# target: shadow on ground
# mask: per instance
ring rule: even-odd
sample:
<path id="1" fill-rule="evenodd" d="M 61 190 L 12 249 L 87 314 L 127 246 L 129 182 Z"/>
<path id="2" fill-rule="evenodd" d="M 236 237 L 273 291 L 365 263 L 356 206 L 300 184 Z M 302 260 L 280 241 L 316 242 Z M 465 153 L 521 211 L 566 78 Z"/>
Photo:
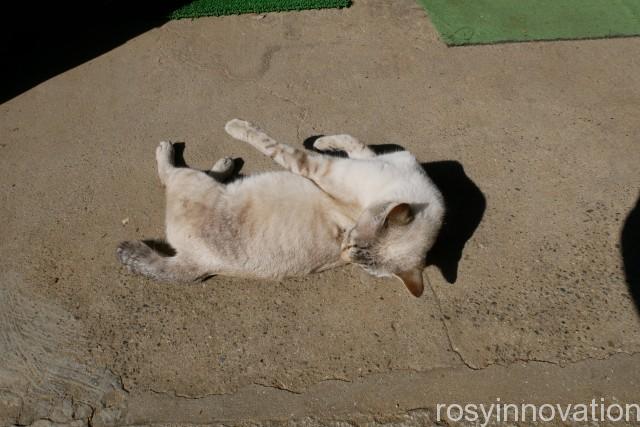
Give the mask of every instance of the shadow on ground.
<path id="1" fill-rule="evenodd" d="M 447 282 L 454 283 L 457 279 L 458 266 L 466 243 L 472 236 L 482 220 L 486 206 L 486 198 L 480 189 L 466 174 L 462 165 L 456 161 L 439 161 L 421 164 L 425 171 L 440 190 L 444 198 L 446 209 L 445 219 L 442 228 L 434 245 L 427 255 L 427 265 L 434 265 L 438 267 Z"/>
<path id="2" fill-rule="evenodd" d="M 621 234 L 621 253 L 623 261 L 625 277 L 630 292 L 634 300 L 637 311 L 640 315 L 640 194 L 635 207 L 631 210 L 626 219 Z"/>
<path id="3" fill-rule="evenodd" d="M 427 265 L 434 265 L 440 270 L 447 283 L 455 283 L 457 279 L 458 267 L 466 243 L 472 236 L 482 220 L 486 206 L 486 198 L 480 189 L 466 174 L 462 165 L 458 161 L 448 160 L 421 164 L 425 171 L 442 193 L 446 207 L 446 213 L 444 223 L 436 241 L 426 257 Z M 405 150 L 402 146 L 395 144 L 368 145 L 377 155 Z M 325 135 L 315 135 L 304 140 L 303 144 L 306 149 L 318 152 L 313 146 L 314 141 Z M 324 154 L 346 157 L 346 153 L 338 151 Z"/>
<path id="4" fill-rule="evenodd" d="M 190 168 L 185 159 L 184 152 L 185 154 L 186 144 L 182 142 L 173 142 L 174 154 L 174 165 L 179 168 Z M 234 169 L 229 178 L 225 179 L 224 182 L 228 183 L 233 181 L 237 179 L 243 178 L 245 175 L 241 173 L 244 166 L 245 162 L 242 158 L 238 157 L 233 159 Z M 201 170 L 208 174 L 214 179 L 214 175 L 211 171 L 207 170 Z"/>
<path id="5" fill-rule="evenodd" d="M 132 2 L 125 2 L 121 0 L 102 0 L 85 5 L 74 2 L 10 2 L 4 10 L 5 21 L 0 29 L 0 52 L 3 62 L 0 72 L 0 103 L 7 101 L 51 78 L 109 51 L 134 37 L 166 22 L 169 12 L 189 1 L 175 0 L 156 2 L 148 0 Z"/>

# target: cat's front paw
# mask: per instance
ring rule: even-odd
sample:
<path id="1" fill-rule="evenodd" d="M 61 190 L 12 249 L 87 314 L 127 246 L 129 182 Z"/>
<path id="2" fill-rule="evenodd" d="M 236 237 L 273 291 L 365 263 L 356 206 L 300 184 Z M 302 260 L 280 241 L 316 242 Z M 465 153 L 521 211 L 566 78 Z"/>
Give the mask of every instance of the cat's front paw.
<path id="1" fill-rule="evenodd" d="M 230 157 L 225 157 L 220 159 L 214 164 L 210 170 L 212 172 L 220 174 L 224 174 L 231 173 L 234 168 L 234 159 Z"/>
<path id="2" fill-rule="evenodd" d="M 242 140 L 246 140 L 250 131 L 256 130 L 256 127 L 249 122 L 238 119 L 233 119 L 226 123 L 225 127 L 225 131 L 231 136 L 237 139 Z"/>
<path id="3" fill-rule="evenodd" d="M 323 136 L 317 139 L 313 144 L 314 148 L 320 151 L 341 151 L 350 152 L 364 149 L 365 145 L 361 143 L 355 138 L 346 134 L 335 135 Z"/>
<path id="4" fill-rule="evenodd" d="M 226 182 L 234 173 L 236 171 L 234 158 L 229 157 L 225 157 L 218 160 L 213 166 L 208 173 L 211 176 L 215 179 L 221 182 Z"/>

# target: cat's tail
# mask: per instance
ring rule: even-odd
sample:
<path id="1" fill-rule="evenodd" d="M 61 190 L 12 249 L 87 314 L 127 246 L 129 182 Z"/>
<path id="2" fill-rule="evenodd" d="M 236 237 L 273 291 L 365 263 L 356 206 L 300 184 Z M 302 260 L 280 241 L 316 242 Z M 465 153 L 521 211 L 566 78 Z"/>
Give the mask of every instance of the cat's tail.
<path id="1" fill-rule="evenodd" d="M 190 282 L 198 280 L 207 275 L 199 274 L 196 269 L 190 267 L 179 255 L 171 256 L 164 256 L 141 241 L 124 241 L 118 245 L 116 252 L 116 256 L 121 263 L 126 266 L 129 271 L 157 280 L 167 282 Z"/>

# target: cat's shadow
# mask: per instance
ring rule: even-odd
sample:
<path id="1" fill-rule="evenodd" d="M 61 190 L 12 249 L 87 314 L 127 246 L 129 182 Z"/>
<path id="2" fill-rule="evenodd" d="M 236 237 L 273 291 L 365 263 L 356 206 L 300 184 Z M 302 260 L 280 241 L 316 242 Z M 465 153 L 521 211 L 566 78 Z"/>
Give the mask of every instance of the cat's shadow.
<path id="1" fill-rule="evenodd" d="M 472 236 L 482 220 L 486 207 L 486 198 L 480 189 L 466 174 L 463 167 L 459 162 L 452 160 L 422 163 L 421 165 L 425 171 L 442 193 L 446 207 L 445 219 L 441 230 L 433 246 L 426 256 L 426 264 L 438 267 L 446 281 L 450 283 L 456 283 L 459 265 L 466 243 Z M 377 154 L 382 154 L 405 150 L 402 146 L 395 144 L 368 145 Z M 313 147 L 313 142 L 324 135 L 318 135 L 307 138 L 302 144 L 309 150 L 318 152 Z M 329 153 L 341 157 L 346 157 L 346 153 L 342 152 Z"/>
<path id="2" fill-rule="evenodd" d="M 480 189 L 466 174 L 462 165 L 458 161 L 449 160 L 435 162 L 421 163 L 424 169 L 441 192 L 445 201 L 446 211 L 443 225 L 434 245 L 428 253 L 426 259 L 428 265 L 434 265 L 438 267 L 446 281 L 453 284 L 457 281 L 458 267 L 466 243 L 473 235 L 482 220 L 486 207 L 486 198 Z"/>

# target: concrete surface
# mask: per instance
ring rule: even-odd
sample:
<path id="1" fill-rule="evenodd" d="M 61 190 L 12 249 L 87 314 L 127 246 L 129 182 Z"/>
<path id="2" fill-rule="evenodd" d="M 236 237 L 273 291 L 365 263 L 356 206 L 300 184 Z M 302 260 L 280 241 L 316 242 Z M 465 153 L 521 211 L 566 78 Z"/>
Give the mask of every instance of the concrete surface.
<path id="1" fill-rule="evenodd" d="M 71 423 L 75 425 L 188 424 L 263 425 L 434 424 L 434 406 L 440 402 L 524 401 L 533 402 L 640 401 L 640 330 L 634 302 L 625 281 L 619 247 L 621 228 L 638 195 L 639 167 L 640 38 L 446 48 L 415 1 L 379 2 L 360 0 L 349 9 L 237 16 L 170 22 L 128 41 L 122 46 L 47 81 L 0 106 L 1 223 L 0 228 L 0 424 Z M 351 267 L 306 278 L 264 283 L 219 277 L 193 286 L 161 285 L 124 273 L 113 254 L 120 239 L 162 237 L 164 199 L 157 181 L 153 153 L 158 140 L 185 141 L 188 164 L 205 169 L 223 155 L 243 157 L 246 173 L 276 168 L 269 160 L 224 135 L 223 124 L 233 116 L 253 120 L 280 140 L 295 143 L 316 134 L 348 132 L 371 144 L 399 143 L 425 162 L 447 161 L 483 192 L 487 207 L 469 231 L 455 281 L 432 265 L 425 271 L 431 286 L 420 300 L 411 297 L 398 283 L 372 278 Z M 451 193 L 452 198 L 465 205 L 465 197 Z M 453 231 L 469 226 L 452 222 Z M 446 185 L 446 167 L 438 178 Z"/>

